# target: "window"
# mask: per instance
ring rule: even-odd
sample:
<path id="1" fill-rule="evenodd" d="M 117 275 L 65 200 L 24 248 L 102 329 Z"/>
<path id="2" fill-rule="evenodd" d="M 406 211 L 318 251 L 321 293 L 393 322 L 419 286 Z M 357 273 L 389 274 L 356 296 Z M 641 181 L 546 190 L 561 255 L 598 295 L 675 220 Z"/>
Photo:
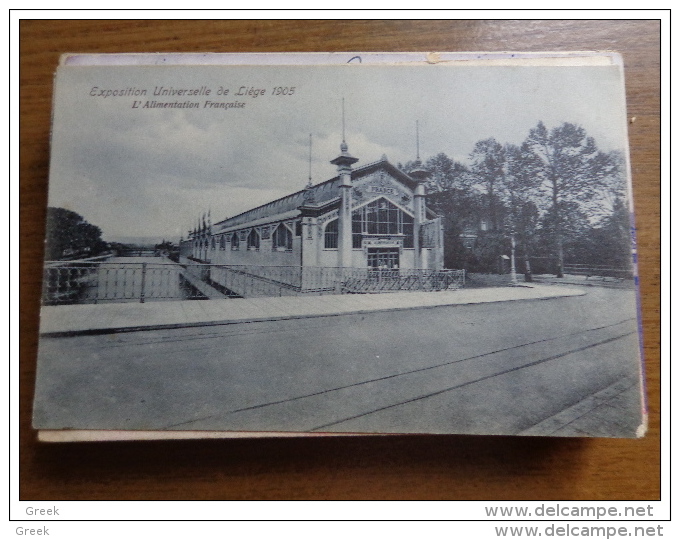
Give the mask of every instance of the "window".
<path id="1" fill-rule="evenodd" d="M 226 235 L 221 235 L 220 238 L 220 250 L 225 250 L 226 248 Z"/>
<path id="2" fill-rule="evenodd" d="M 292 250 L 292 234 L 290 230 L 282 223 L 274 230 L 272 237 L 272 248 L 275 250 Z"/>
<path id="3" fill-rule="evenodd" d="M 214 250 L 216 246 L 215 238 L 213 235 L 211 238 L 210 246 L 212 250 Z"/>
<path id="4" fill-rule="evenodd" d="M 353 213 L 352 218 L 352 248 L 362 248 L 363 217 L 362 209 Z"/>
<path id="5" fill-rule="evenodd" d="M 247 246 L 248 250 L 259 250 L 260 246 L 260 237 L 256 229 L 252 229 L 247 238 Z"/>
<path id="6" fill-rule="evenodd" d="M 324 240 L 324 247 L 327 249 L 338 249 L 338 219 L 334 219 L 328 223 L 325 229 Z"/>
<path id="7" fill-rule="evenodd" d="M 368 267 L 374 269 L 390 269 L 395 270 L 399 268 L 399 249 L 391 248 L 368 248 Z"/>
<path id="8" fill-rule="evenodd" d="M 414 221 L 413 217 L 407 214 L 402 212 L 402 231 L 404 235 L 404 239 L 403 248 L 414 248 Z"/>
<path id="9" fill-rule="evenodd" d="M 358 209 L 352 214 L 352 226 L 353 248 L 361 248 L 362 234 L 377 235 L 398 235 L 404 237 L 404 248 L 413 248 L 413 217 L 400 209 L 382 197 Z"/>
<path id="10" fill-rule="evenodd" d="M 237 233 L 234 233 L 231 238 L 231 250 L 239 250 L 239 238 Z"/>

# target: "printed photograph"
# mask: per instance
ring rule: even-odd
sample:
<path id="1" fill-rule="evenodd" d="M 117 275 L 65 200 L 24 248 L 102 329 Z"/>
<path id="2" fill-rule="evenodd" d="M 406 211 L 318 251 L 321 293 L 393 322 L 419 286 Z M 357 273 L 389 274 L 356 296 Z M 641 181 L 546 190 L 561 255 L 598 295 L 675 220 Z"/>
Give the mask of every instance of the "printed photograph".
<path id="1" fill-rule="evenodd" d="M 32 424 L 43 440 L 77 440 L 85 434 L 125 433 L 129 436 L 257 436 L 420 433 L 588 437 L 641 437 L 646 423 L 642 373 L 624 79 L 622 65 L 511 65 L 456 62 L 370 65 L 355 62 L 345 65 L 61 65 L 56 72 L 38 366 Z"/>

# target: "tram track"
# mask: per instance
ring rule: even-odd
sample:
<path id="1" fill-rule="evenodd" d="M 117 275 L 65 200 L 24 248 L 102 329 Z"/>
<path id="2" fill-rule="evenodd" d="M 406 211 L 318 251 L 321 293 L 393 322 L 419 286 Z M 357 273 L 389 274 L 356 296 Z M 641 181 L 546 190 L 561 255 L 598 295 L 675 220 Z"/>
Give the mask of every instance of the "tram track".
<path id="1" fill-rule="evenodd" d="M 595 343 L 573 349 L 559 354 L 553 355 L 502 371 L 468 381 L 439 390 L 371 410 L 355 415 L 313 427 L 309 431 L 321 431 L 326 428 L 338 425 L 342 423 L 392 408 L 401 406 L 421 400 L 427 399 L 493 378 L 509 374 L 519 370 L 526 369 L 551 361 L 555 360 L 615 341 L 626 337 L 635 333 L 633 332 L 628 332 Z"/>
<path id="2" fill-rule="evenodd" d="M 479 364 L 486 360 L 489 365 L 482 368 L 492 370 L 480 377 L 473 377 L 465 381 L 429 392 L 425 392 L 356 414 L 332 421 L 310 427 L 309 431 L 320 430 L 381 411 L 432 397 L 490 379 L 534 366 L 612 342 L 634 334 L 633 330 L 594 341 L 590 339 L 588 343 L 580 347 L 565 347 L 559 340 L 571 342 L 580 340 L 598 332 L 608 332 L 632 321 L 632 319 L 626 319 L 611 324 L 518 344 L 466 357 L 368 379 L 277 400 L 270 401 L 230 410 L 220 414 L 197 418 L 165 426 L 166 430 L 185 426 L 217 417 L 224 418 L 230 416 L 252 418 L 265 410 L 273 408 L 288 409 L 306 401 L 315 404 L 303 408 L 318 411 L 317 405 L 323 400 L 341 400 L 352 401 L 352 397 L 347 394 L 357 395 L 364 391 L 361 387 L 370 387 L 371 394 L 379 401 L 386 383 L 399 385 L 398 394 L 409 393 L 407 388 L 415 376 L 433 378 L 430 372 L 440 372 L 441 377 L 434 377 L 435 384 L 450 378 L 451 374 L 442 373 L 449 368 L 463 367 L 462 375 L 468 371 L 467 366 L 476 363 L 473 369 L 482 369 Z M 562 349 L 559 353 L 541 357 L 529 362 L 524 362 L 524 356 L 535 354 L 531 349 L 546 347 Z M 520 362 L 507 369 L 498 371 L 496 365 L 500 358 L 508 361 Z"/>
<path id="3" fill-rule="evenodd" d="M 106 429 L 112 426 L 148 430 L 207 430 L 292 432 L 517 433 L 583 400 L 627 375 L 636 380 L 637 325 L 626 309 L 632 298 L 617 291 L 597 291 L 586 295 L 553 302 L 516 302 L 509 304 L 489 304 L 370 314 L 351 314 L 301 320 L 262 321 L 216 327 L 157 330 L 135 333 L 43 339 L 40 346 L 42 381 L 50 381 L 37 390 L 34 411 L 35 425 L 45 429 L 66 423 L 84 429 Z M 46 403 L 56 403 L 60 406 L 47 408 Z"/>

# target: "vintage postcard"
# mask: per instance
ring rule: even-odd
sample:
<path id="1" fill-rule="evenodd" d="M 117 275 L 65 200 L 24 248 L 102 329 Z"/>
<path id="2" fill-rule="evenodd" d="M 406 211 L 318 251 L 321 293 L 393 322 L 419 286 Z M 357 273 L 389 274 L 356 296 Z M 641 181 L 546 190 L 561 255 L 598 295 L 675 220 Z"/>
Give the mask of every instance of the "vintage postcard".
<path id="1" fill-rule="evenodd" d="M 488 434 L 579 437 L 640 437 L 646 425 L 622 58 L 613 53 L 497 54 L 335 54 L 300 55 L 65 55 L 55 75 L 49 192 L 39 351 L 33 424 L 44 441 L 250 436 L 319 436 L 331 434 Z"/>

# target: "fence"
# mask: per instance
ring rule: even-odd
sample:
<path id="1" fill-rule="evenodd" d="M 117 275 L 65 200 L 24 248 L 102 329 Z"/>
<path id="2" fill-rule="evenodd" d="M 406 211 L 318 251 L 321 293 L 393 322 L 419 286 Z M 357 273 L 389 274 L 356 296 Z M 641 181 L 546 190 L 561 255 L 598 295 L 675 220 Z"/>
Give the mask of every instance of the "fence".
<path id="1" fill-rule="evenodd" d="M 44 269 L 43 284 L 43 304 L 49 305 L 58 304 L 120 302 L 159 300 L 206 298 L 187 279 L 181 266 L 174 264 L 150 263 L 113 263 L 79 262 L 77 263 L 47 263 Z"/>
<path id="2" fill-rule="evenodd" d="M 355 276 L 347 280 L 343 285 L 345 292 L 358 293 L 370 292 L 407 291 L 417 290 L 424 291 L 436 291 L 457 289 L 465 285 L 465 270 L 436 271 L 432 270 L 380 270 L 368 270 L 365 276 Z"/>
<path id="3" fill-rule="evenodd" d="M 230 266 L 216 265 L 203 265 L 208 272 L 209 279 L 213 284 L 234 295 L 248 298 L 249 297 L 292 296 L 302 294 L 301 267 Z"/>
<path id="4" fill-rule="evenodd" d="M 332 294 L 385 292 L 419 290 L 432 291 L 456 289 L 464 285 L 465 274 L 463 270 L 426 270 L 319 267 L 264 266 L 244 265 L 210 265 L 210 280 L 242 296 L 248 297 L 259 296 L 281 296 L 305 294 Z"/>
<path id="5" fill-rule="evenodd" d="M 607 266 L 572 264 L 564 264 L 564 274 L 580 275 L 584 275 L 587 279 L 591 277 L 602 278 L 632 279 L 633 275 L 632 270 L 624 268 L 620 268 Z"/>
<path id="6" fill-rule="evenodd" d="M 150 248 L 122 248 L 117 251 L 117 256 L 124 257 L 152 257 L 157 255 L 157 250 Z"/>
<path id="7" fill-rule="evenodd" d="M 45 265 L 43 284 L 43 303 L 47 305 L 83 303 L 94 303 L 216 298 L 290 296 L 313 294 L 373 293 L 416 290 L 427 291 L 451 290 L 464 286 L 465 274 L 463 270 L 419 270 L 325 267 L 314 267 L 188 264 L 159 263 L 53 262 Z"/>

